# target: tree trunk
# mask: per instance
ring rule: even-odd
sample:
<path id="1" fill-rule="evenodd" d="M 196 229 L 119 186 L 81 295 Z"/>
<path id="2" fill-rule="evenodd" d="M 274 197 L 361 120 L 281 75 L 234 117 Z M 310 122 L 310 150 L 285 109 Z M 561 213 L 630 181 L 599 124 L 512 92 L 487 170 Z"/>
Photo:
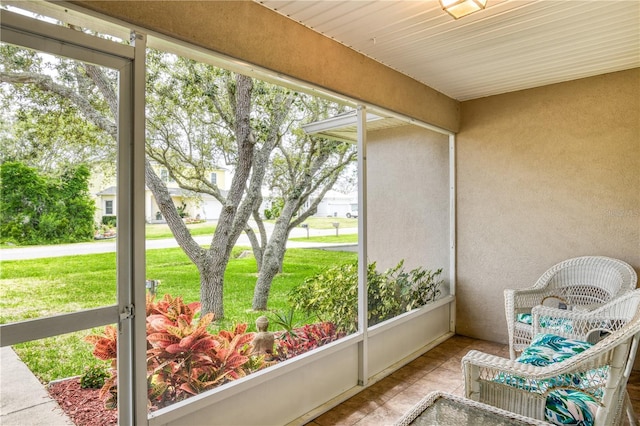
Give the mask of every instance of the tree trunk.
<path id="1" fill-rule="evenodd" d="M 200 290 L 201 312 L 213 312 L 215 321 L 224 318 L 223 285 L 224 272 L 229 258 L 222 253 L 216 253 L 208 252 L 203 257 L 202 261 L 197 265 L 200 273 Z"/>
<path id="2" fill-rule="evenodd" d="M 304 179 L 300 181 L 298 187 L 291 191 L 292 196 L 287 198 L 280 214 L 276 221 L 273 232 L 267 243 L 262 256 L 262 264 L 254 291 L 254 296 L 252 306 L 253 310 L 266 310 L 269 294 L 273 279 L 278 273 L 282 272 L 283 261 L 286 250 L 286 244 L 290 230 L 299 225 L 307 218 L 314 214 L 319 203 L 329 189 L 333 187 L 342 168 L 351 161 L 355 154 L 349 155 L 345 162 L 338 165 L 322 179 L 323 186 L 319 185 L 314 188 L 311 178 L 313 171 L 318 170 L 326 161 L 329 155 L 325 154 L 316 156 L 310 169 L 311 173 L 307 173 Z M 299 212 L 302 206 L 314 191 L 317 190 L 317 196 L 305 211 Z M 296 212 L 298 216 L 294 219 Z"/>
<path id="3" fill-rule="evenodd" d="M 224 318 L 223 300 L 224 274 L 232 249 L 245 226 L 251 213 L 253 202 L 245 200 L 249 207 L 243 207 L 243 197 L 246 184 L 251 174 L 255 144 L 251 131 L 250 123 L 252 80 L 246 76 L 236 75 L 236 127 L 235 132 L 238 145 L 238 162 L 225 205 L 223 206 L 210 247 L 205 256 L 204 268 L 200 269 L 201 279 L 201 291 L 202 315 L 212 312 L 217 320 Z"/>
<path id="4" fill-rule="evenodd" d="M 254 291 L 252 306 L 253 310 L 266 310 L 270 290 L 272 282 L 275 276 L 280 272 L 286 248 L 287 230 L 279 230 L 275 228 L 265 250 L 262 261 L 262 265 Z M 278 232 L 280 236 L 273 237 Z M 280 242 L 281 238 L 285 243 Z"/>
<path id="5" fill-rule="evenodd" d="M 290 202 L 287 202 L 276 222 L 263 254 L 262 265 L 254 291 L 254 296 L 252 306 L 253 310 L 266 310 L 270 290 L 273 279 L 282 269 L 282 265 L 286 249 L 286 243 L 290 229 L 289 224 L 294 211 L 295 211 Z"/>
<path id="6" fill-rule="evenodd" d="M 261 193 L 255 202 L 256 207 L 253 212 L 252 216 L 258 229 L 260 238 L 259 242 L 254 231 L 248 226 L 249 230 L 247 231 L 252 247 L 252 248 L 257 265 L 257 271 L 260 272 L 262 265 L 262 261 L 264 252 L 268 239 L 264 222 L 260 215 L 259 208 L 263 199 Z"/>
<path id="7" fill-rule="evenodd" d="M 252 251 L 257 264 L 257 269 L 259 273 L 262 267 L 263 253 L 263 248 L 258 240 L 256 235 L 254 231 L 248 225 L 246 229 L 245 227 L 245 232 L 249 240 L 252 247 Z"/>

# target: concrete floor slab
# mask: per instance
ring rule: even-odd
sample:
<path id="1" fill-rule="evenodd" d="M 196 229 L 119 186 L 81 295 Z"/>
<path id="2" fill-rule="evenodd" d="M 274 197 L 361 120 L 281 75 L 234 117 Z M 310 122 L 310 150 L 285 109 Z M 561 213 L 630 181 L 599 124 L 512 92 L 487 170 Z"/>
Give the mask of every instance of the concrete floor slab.
<path id="1" fill-rule="evenodd" d="M 2 347 L 0 351 L 0 425 L 9 426 L 45 425 L 49 426 L 68 425 L 74 425 L 71 421 L 48 394 L 44 386 L 18 357 L 11 347 Z"/>

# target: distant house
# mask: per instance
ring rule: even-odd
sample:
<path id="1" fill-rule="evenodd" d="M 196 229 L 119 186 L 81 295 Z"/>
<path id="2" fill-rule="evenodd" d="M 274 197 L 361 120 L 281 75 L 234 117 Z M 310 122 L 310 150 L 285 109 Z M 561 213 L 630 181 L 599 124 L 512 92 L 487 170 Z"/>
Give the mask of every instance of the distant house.
<path id="1" fill-rule="evenodd" d="M 218 220 L 221 212 L 222 206 L 218 200 L 207 194 L 197 193 L 180 188 L 175 180 L 171 179 L 167 169 L 159 167 L 155 171 L 167 186 L 170 195 L 176 207 L 183 212 L 185 218 L 204 220 Z M 315 216 L 320 217 L 357 217 L 357 193 L 344 194 L 333 190 L 329 190 L 319 205 Z M 96 211 L 95 220 L 101 224 L 104 216 L 115 216 L 117 211 L 117 188 L 113 183 L 114 179 L 108 179 L 100 176 L 92 180 L 92 186 L 95 188 L 106 183 L 109 185 L 95 194 Z M 149 189 L 145 187 L 145 216 L 147 223 L 165 223 L 164 218 L 153 195 Z M 225 197 L 228 191 L 225 187 L 226 182 L 230 180 L 230 171 L 223 168 L 210 171 L 211 182 L 218 185 L 222 193 Z M 268 190 L 263 189 L 263 202 L 259 211 L 263 213 L 266 208 L 271 208 L 272 200 Z"/>
<path id="2" fill-rule="evenodd" d="M 218 200 L 207 194 L 197 193 L 180 188 L 175 180 L 171 179 L 166 169 L 158 167 L 156 173 L 166 184 L 170 195 L 175 205 L 183 214 L 185 218 L 208 220 L 218 220 L 222 207 Z M 96 211 L 96 222 L 101 223 L 104 216 L 115 216 L 117 211 L 117 189 L 116 185 L 111 185 L 95 193 Z M 163 223 L 164 219 L 153 195 L 149 189 L 145 187 L 145 218 L 148 223 Z M 227 179 L 228 169 L 217 169 L 210 172 L 211 182 L 223 189 Z M 225 196 L 227 190 L 220 190 Z M 103 179 L 95 182 L 103 182 Z"/>
<path id="3" fill-rule="evenodd" d="M 348 217 L 357 216 L 357 193 L 344 194 L 333 190 L 329 190 L 318 206 L 315 216 L 320 217 Z"/>
<path id="4" fill-rule="evenodd" d="M 175 188 L 169 187 L 168 191 L 175 205 L 185 218 L 201 220 L 218 220 L 222 207 L 221 203 L 216 199 L 210 195 L 188 191 L 178 187 Z M 162 223 L 165 221 L 155 200 L 151 191 L 147 188 L 145 191 L 145 215 L 148 223 Z M 225 195 L 226 191 L 220 191 Z"/>
<path id="5" fill-rule="evenodd" d="M 116 216 L 116 200 L 117 190 L 116 186 L 109 186 L 109 187 L 95 194 L 96 207 L 95 214 L 95 218 L 97 223 L 102 223 L 102 218 L 106 216 Z"/>
<path id="6" fill-rule="evenodd" d="M 317 217 L 358 217 L 357 192 L 346 194 L 333 190 L 329 190 L 319 204 L 316 213 L 312 216 Z M 275 198 L 270 194 L 268 190 L 263 189 L 263 202 L 259 210 L 261 214 L 267 209 L 271 209 Z M 304 205 L 302 210 L 306 210 L 312 201 L 308 200 Z"/>

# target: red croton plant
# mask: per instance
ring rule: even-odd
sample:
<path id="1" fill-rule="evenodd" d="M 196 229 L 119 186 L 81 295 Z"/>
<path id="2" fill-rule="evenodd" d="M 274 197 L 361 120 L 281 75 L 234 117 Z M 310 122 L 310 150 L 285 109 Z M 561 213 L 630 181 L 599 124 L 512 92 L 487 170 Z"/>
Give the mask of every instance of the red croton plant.
<path id="1" fill-rule="evenodd" d="M 337 331 L 335 324 L 330 322 L 322 322 L 318 323 L 305 325 L 288 332 L 276 333 L 277 339 L 276 343 L 277 347 L 276 353 L 279 359 L 288 359 L 304 353 L 319 347 L 343 337 L 346 333 Z"/>
<path id="2" fill-rule="evenodd" d="M 251 373 L 283 360 L 288 359 L 338 339 L 345 335 L 329 322 L 311 324 L 285 332 L 276 333 L 276 355 L 267 363 L 263 355 L 251 355 L 254 332 L 247 333 L 247 324 L 237 324 L 233 330 L 224 330 L 215 335 L 206 330 L 213 320 L 213 314 L 207 314 L 197 319 L 200 308 L 200 302 L 185 304 L 180 297 L 174 298 L 167 294 L 158 303 L 148 294 L 146 304 L 147 364 L 148 404 L 150 410 L 158 409 Z M 102 360 L 112 360 L 110 374 L 99 394 L 108 408 L 115 408 L 117 403 L 117 373 L 116 366 L 117 344 L 117 329 L 112 326 L 105 326 L 104 334 L 87 336 L 86 340 L 94 345 L 93 355 Z"/>
<path id="3" fill-rule="evenodd" d="M 173 298 L 166 294 L 161 301 L 155 302 L 153 298 L 147 296 L 146 311 L 148 400 L 150 410 L 158 409 L 230 381 L 244 376 L 265 366 L 264 358 L 260 356 L 251 356 L 251 342 L 255 333 L 246 333 L 247 324 L 239 324 L 231 331 L 222 331 L 215 335 L 208 332 L 207 328 L 213 319 L 213 314 L 204 315 L 196 321 L 195 317 L 201 311 L 199 302 L 184 304 L 180 297 Z M 101 390 L 101 397 L 105 399 L 107 408 L 115 408 L 117 392 L 116 386 L 117 382 L 116 367 L 117 331 L 113 326 L 106 326 L 103 335 L 90 335 L 85 339 L 94 345 L 93 354 L 99 359 L 112 361 L 111 375 Z"/>

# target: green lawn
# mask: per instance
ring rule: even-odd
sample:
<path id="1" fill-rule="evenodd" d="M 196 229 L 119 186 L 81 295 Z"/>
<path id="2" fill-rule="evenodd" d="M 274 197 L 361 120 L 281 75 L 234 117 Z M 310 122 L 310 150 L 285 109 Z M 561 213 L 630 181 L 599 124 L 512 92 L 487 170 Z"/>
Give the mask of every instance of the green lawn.
<path id="1" fill-rule="evenodd" d="M 356 228 L 358 225 L 357 219 L 326 217 L 311 217 L 304 222 L 309 225 L 309 229 L 335 229 L 332 223 L 340 223 L 339 228 Z M 174 238 L 167 224 L 146 224 L 146 239 L 157 239 Z M 213 235 L 216 227 L 216 222 L 202 222 L 204 223 L 191 224 L 187 225 L 190 231 L 192 236 L 205 235 Z M 264 222 L 274 224 L 274 220 Z"/>
<path id="2" fill-rule="evenodd" d="M 0 271 L 0 324 L 9 322 L 96 307 L 115 303 L 115 253 L 86 255 L 54 258 L 16 261 L 3 261 Z M 82 374 L 85 367 L 102 363 L 92 356 L 90 345 L 82 340 L 87 334 L 98 333 L 100 328 L 21 344 L 13 347 L 21 358 L 43 383 L 53 380 Z M 269 306 L 270 311 L 288 311 L 287 296 L 290 289 L 299 284 L 306 278 L 330 266 L 355 260 L 357 255 L 353 253 L 303 249 L 289 249 L 285 257 L 283 272 L 274 279 L 270 295 Z M 254 284 L 257 278 L 255 261 L 252 257 L 236 258 L 237 254 L 249 248 L 236 247 L 225 276 L 225 319 L 216 324 L 216 328 L 227 328 L 237 322 L 248 322 L 251 330 L 255 329 L 254 320 L 265 313 L 251 311 Z M 195 267 L 179 248 L 147 251 L 147 279 L 161 279 L 158 297 L 168 293 L 174 296 L 182 296 L 185 302 L 199 301 L 199 277 Z M 298 316 L 297 321 L 302 323 L 308 319 Z"/>
<path id="3" fill-rule="evenodd" d="M 167 224 L 146 224 L 146 238 L 147 240 L 174 238 Z M 217 225 L 213 222 L 203 222 L 201 223 L 188 224 L 187 226 L 192 236 L 207 235 L 213 235 Z"/>
<path id="4" fill-rule="evenodd" d="M 333 223 L 340 223 L 339 228 L 357 228 L 358 224 L 358 218 L 324 217 L 309 217 L 304 223 L 308 224 L 310 229 L 334 229 Z"/>
<path id="5" fill-rule="evenodd" d="M 325 236 L 312 236 L 308 238 L 304 237 L 296 238 L 289 238 L 290 241 L 312 242 L 321 243 L 354 243 L 354 244 L 358 242 L 358 234 L 340 234 L 337 236 L 333 235 Z"/>
<path id="6" fill-rule="evenodd" d="M 332 223 L 339 223 L 339 229 L 350 228 L 355 228 L 359 225 L 356 219 L 325 217 L 310 217 L 304 223 L 309 225 L 309 229 L 335 229 Z M 146 224 L 146 239 L 151 240 L 174 238 L 167 224 Z M 201 222 L 203 223 L 189 224 L 187 226 L 192 236 L 211 235 L 215 232 L 216 226 L 216 222 Z M 15 245 L 1 244 L 0 249 L 16 247 Z M 94 243 L 108 242 L 112 240 L 99 240 Z M 276 221 L 264 221 L 267 223 L 273 223 Z M 342 242 L 353 242 L 351 240 Z"/>

